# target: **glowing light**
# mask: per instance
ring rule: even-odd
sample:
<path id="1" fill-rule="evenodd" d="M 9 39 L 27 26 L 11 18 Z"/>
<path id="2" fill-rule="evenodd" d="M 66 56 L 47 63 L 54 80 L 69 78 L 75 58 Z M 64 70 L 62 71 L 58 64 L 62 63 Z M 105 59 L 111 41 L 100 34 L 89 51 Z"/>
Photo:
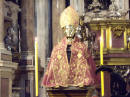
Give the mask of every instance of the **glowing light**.
<path id="1" fill-rule="evenodd" d="M 35 85 L 36 93 L 36 97 L 38 97 L 38 47 L 37 36 L 35 39 Z"/>

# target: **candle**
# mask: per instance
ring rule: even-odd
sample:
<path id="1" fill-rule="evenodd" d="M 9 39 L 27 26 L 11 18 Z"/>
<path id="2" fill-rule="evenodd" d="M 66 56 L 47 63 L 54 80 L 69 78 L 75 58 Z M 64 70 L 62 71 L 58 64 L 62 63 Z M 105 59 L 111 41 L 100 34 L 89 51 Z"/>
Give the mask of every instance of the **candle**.
<path id="1" fill-rule="evenodd" d="M 38 47 L 37 36 L 35 39 L 35 87 L 36 91 L 35 89 L 36 93 L 36 97 L 38 97 Z"/>
<path id="2" fill-rule="evenodd" d="M 109 35 L 109 49 L 111 49 L 112 45 L 112 35 L 111 28 L 110 26 L 108 31 Z"/>
<path id="3" fill-rule="evenodd" d="M 103 35 L 104 29 L 102 28 L 101 27 L 101 31 L 100 44 L 100 65 L 103 65 L 103 40 L 104 42 Z M 104 74 L 101 70 L 101 95 L 104 96 Z"/>

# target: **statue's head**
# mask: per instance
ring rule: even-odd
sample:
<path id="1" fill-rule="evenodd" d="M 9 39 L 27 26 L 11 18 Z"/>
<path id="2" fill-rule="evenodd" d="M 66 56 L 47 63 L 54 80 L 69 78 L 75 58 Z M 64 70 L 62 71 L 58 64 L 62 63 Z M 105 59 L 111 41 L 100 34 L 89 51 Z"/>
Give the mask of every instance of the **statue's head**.
<path id="1" fill-rule="evenodd" d="M 66 37 L 69 38 L 74 38 L 76 30 L 75 26 L 71 25 L 67 25 L 69 26 L 66 26 L 62 28 Z"/>
<path id="2" fill-rule="evenodd" d="M 60 19 L 60 25 L 64 32 L 68 40 L 69 37 L 70 38 L 74 38 L 74 36 L 76 32 L 76 28 L 78 27 L 79 23 L 79 17 L 77 12 L 70 6 L 65 9 L 64 10 L 61 14 Z"/>

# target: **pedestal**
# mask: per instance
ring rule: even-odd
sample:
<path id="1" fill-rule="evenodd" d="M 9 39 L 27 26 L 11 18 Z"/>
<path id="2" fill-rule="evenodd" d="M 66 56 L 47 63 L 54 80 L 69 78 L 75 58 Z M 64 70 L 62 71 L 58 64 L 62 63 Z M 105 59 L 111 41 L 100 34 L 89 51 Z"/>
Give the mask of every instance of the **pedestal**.
<path id="1" fill-rule="evenodd" d="M 92 97 L 92 94 L 94 97 L 93 93 L 94 95 L 94 91 L 93 87 L 80 88 L 78 87 L 66 87 L 68 88 L 63 88 L 51 89 L 47 89 L 47 94 L 48 92 L 49 97 Z M 99 97 L 97 96 L 95 95 L 95 97 Z"/>
<path id="2" fill-rule="evenodd" d="M 17 63 L 14 63 L 10 61 L 4 61 L 0 60 L 0 97 L 12 97 L 12 81 L 14 77 L 15 76 L 13 76 L 15 71 L 17 68 Z"/>

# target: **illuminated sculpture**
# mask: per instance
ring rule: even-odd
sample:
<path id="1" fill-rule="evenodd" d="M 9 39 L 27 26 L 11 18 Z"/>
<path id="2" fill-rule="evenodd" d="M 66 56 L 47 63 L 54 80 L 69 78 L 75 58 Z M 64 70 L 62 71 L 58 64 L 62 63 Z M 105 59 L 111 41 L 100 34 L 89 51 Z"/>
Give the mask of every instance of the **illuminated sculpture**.
<path id="1" fill-rule="evenodd" d="M 42 84 L 47 87 L 58 87 L 63 86 L 61 87 L 77 86 L 81 87 L 85 86 L 94 85 L 97 83 L 97 77 L 95 74 L 96 66 L 85 44 L 82 42 L 76 37 L 75 36 L 76 30 L 79 24 L 79 17 L 76 11 L 70 6 L 69 5 L 62 13 L 60 19 L 60 24 L 66 36 L 62 41 L 55 46 L 52 52 L 50 61 L 48 65 L 47 69 L 44 75 Z"/>

